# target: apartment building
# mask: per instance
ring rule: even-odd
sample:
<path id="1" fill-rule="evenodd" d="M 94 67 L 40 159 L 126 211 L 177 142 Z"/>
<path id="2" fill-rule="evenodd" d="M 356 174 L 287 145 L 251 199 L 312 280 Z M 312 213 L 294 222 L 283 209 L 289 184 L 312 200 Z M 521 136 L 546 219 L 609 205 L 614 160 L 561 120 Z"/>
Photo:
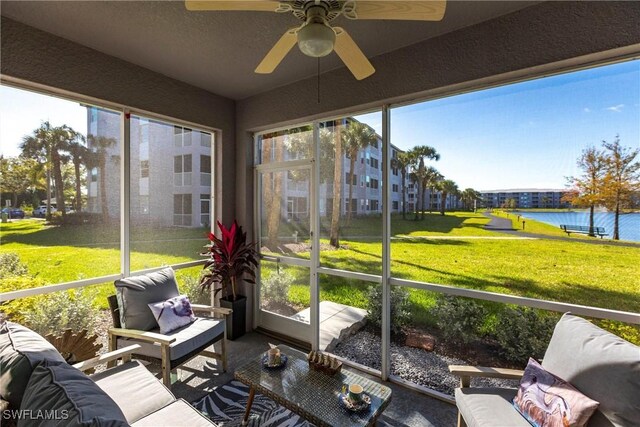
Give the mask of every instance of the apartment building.
<path id="1" fill-rule="evenodd" d="M 487 208 L 498 208 L 507 206 L 510 200 L 516 202 L 514 208 L 565 208 L 570 207 L 570 203 L 562 201 L 562 196 L 568 192 L 564 189 L 505 189 L 503 190 L 491 190 L 481 191 L 482 205 Z"/>

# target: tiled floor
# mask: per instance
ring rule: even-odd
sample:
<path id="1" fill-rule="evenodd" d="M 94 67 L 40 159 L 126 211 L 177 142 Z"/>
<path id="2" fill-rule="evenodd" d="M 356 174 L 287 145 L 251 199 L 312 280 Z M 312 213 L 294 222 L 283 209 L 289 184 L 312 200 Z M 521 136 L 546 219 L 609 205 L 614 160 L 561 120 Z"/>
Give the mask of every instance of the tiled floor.
<path id="1" fill-rule="evenodd" d="M 172 389 L 175 395 L 189 401 L 194 401 L 205 395 L 216 387 L 225 383 L 232 379 L 235 368 L 258 356 L 268 348 L 268 343 L 280 344 L 272 339 L 261 334 L 253 332 L 246 335 L 235 341 L 229 342 L 228 351 L 228 371 L 224 374 L 219 371 L 215 361 L 201 357 L 195 358 L 179 371 L 180 380 L 173 384 Z M 432 398 L 392 383 L 386 383 L 394 391 L 391 403 L 385 411 L 378 424 L 380 426 L 414 427 L 451 426 L 456 425 L 456 406 Z M 157 366 L 151 366 L 151 370 L 156 370 Z"/>

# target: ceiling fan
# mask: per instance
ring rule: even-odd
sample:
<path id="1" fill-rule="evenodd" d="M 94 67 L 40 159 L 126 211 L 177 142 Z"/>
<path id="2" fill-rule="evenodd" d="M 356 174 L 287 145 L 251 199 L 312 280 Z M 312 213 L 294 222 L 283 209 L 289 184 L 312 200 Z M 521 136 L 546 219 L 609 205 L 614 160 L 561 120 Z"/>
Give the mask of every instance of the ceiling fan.
<path id="1" fill-rule="evenodd" d="M 381 0 L 351 0 L 347 1 L 329 0 L 306 0 L 284 1 L 258 0 L 243 1 L 201 0 L 185 0 L 186 8 L 192 11 L 258 11 L 284 13 L 290 12 L 303 23 L 300 26 L 288 29 L 267 54 L 255 70 L 256 73 L 267 74 L 272 73 L 296 43 L 304 54 L 311 57 L 323 57 L 335 50 L 338 55 L 357 80 L 361 80 L 373 74 L 375 70 L 369 61 L 348 33 L 342 27 L 332 27 L 330 23 L 342 14 L 347 19 L 409 20 L 438 21 L 443 18 L 446 6 L 446 0 L 419 1 Z"/>

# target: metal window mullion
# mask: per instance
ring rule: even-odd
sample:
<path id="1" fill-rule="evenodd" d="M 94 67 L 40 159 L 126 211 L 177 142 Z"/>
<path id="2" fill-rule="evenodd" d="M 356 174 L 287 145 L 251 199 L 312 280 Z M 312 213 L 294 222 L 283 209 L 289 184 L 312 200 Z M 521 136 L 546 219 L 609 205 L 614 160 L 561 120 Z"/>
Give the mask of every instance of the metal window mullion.
<path id="1" fill-rule="evenodd" d="M 260 216 L 262 199 L 261 196 L 262 191 L 261 190 L 261 173 L 254 167 L 253 181 L 254 179 L 254 210 L 253 208 L 254 232 L 255 233 L 253 241 L 257 242 L 257 247 L 262 248 L 261 235 L 261 220 Z M 260 306 L 261 270 L 261 267 L 257 269 L 256 280 L 257 286 L 253 286 L 253 295 L 254 299 L 253 310 L 253 329 L 255 329 L 259 326 Z M 254 139 L 254 150 L 257 146 L 257 135 Z"/>
<path id="2" fill-rule="evenodd" d="M 310 191 L 311 223 L 310 225 L 311 231 L 310 278 L 310 321 L 312 333 L 311 344 L 313 350 L 319 350 L 320 327 L 319 304 L 320 300 L 319 295 L 319 285 L 318 268 L 320 264 L 319 241 L 319 203 L 317 195 L 319 188 L 319 122 L 313 122 L 313 131 L 312 162 L 311 168 Z"/>
<path id="3" fill-rule="evenodd" d="M 383 183 L 382 194 L 383 215 L 382 234 L 382 324 L 381 339 L 382 337 L 381 355 L 381 376 L 382 380 L 387 380 L 390 373 L 390 333 L 391 313 L 390 285 L 389 280 L 391 276 L 390 263 L 390 235 L 391 231 L 390 216 L 390 202 L 391 198 L 390 173 L 391 160 L 390 159 L 390 110 L 388 105 L 384 105 L 382 111 L 382 161 L 383 165 L 382 176 Z"/>
<path id="4" fill-rule="evenodd" d="M 120 173 L 120 203 L 121 207 L 120 216 L 121 223 L 120 228 L 121 272 L 124 277 L 130 276 L 130 179 L 130 172 L 131 168 L 130 161 L 131 144 L 130 131 L 130 110 L 124 109 L 121 115 L 121 140 L 120 155 L 121 162 Z"/>

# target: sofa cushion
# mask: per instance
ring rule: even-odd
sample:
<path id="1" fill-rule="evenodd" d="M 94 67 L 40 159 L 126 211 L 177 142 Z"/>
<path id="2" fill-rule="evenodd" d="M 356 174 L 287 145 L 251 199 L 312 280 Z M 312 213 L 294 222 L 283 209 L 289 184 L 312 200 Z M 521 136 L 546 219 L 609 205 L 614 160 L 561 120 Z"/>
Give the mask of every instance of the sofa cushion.
<path id="1" fill-rule="evenodd" d="M 195 321 L 195 317 L 189 299 L 186 295 L 181 295 L 167 300 L 149 304 L 149 307 L 158 323 L 161 334 L 165 334 Z"/>
<path id="2" fill-rule="evenodd" d="M 527 420 L 517 412 L 512 403 L 512 400 L 516 394 L 517 389 L 491 388 L 455 388 L 455 395 L 456 404 L 461 414 L 469 427 L 503 426 L 516 427 L 531 427 Z"/>
<path id="3" fill-rule="evenodd" d="M 212 422 L 185 401 L 180 399 L 167 406 L 141 419 L 132 425 L 136 427 L 167 427 L 178 426 L 201 427 L 207 427 L 216 426 Z"/>
<path id="4" fill-rule="evenodd" d="M 175 400 L 174 395 L 144 366 L 138 361 L 132 361 L 95 374 L 90 377 L 103 391 L 113 399 L 120 408 L 129 423 L 133 423 L 169 404 Z"/>
<path id="5" fill-rule="evenodd" d="M 177 338 L 170 346 L 170 360 L 176 360 L 187 355 L 200 348 L 214 341 L 224 333 L 224 321 L 210 318 L 196 318 L 196 320 L 188 325 L 177 329 L 164 335 Z M 138 344 L 142 347 L 134 353 L 155 358 L 161 358 L 161 349 L 160 345 L 138 340 L 134 338 L 124 338 L 118 337 L 118 348 L 122 348 L 134 344 Z"/>
<path id="6" fill-rule="evenodd" d="M 569 425 L 577 427 L 584 427 L 597 407 L 599 403 L 585 396 L 564 380 L 544 370 L 538 362 L 530 358 L 521 380 L 517 394 L 513 401 L 515 408 L 533 425 L 538 427 L 554 425 Z"/>
<path id="7" fill-rule="evenodd" d="M 566 313 L 557 324 L 543 360 L 542 365 L 546 370 L 567 381 L 584 394 L 601 403 L 589 423 L 589 427 L 604 427 L 638 425 L 640 409 L 640 348 L 613 334 L 606 331 L 579 317 Z"/>
<path id="8" fill-rule="evenodd" d="M 38 334 L 25 327 L 15 323 L 6 321 L 0 328 L 0 398 L 9 402 L 11 408 L 19 409 L 24 392 L 33 370 L 40 362 L 47 361 L 51 364 L 66 362 L 60 354 L 51 344 Z"/>
<path id="9" fill-rule="evenodd" d="M 178 289 L 173 269 L 169 267 L 159 271 L 139 276 L 134 276 L 114 281 L 120 314 L 120 320 L 123 328 L 144 330 L 147 331 L 158 328 L 158 324 L 148 305 L 154 303 L 168 299 L 179 295 Z"/>
<path id="10" fill-rule="evenodd" d="M 88 426 L 123 427 L 128 425 L 126 418 L 116 403 L 88 377 L 80 371 L 65 363 L 49 365 L 45 362 L 38 365 L 34 370 L 28 383 L 20 409 L 22 414 L 31 414 L 18 420 L 18 426 L 34 425 L 33 418 L 38 416 L 51 418 L 46 420 L 46 425 L 73 426 Z M 42 424 L 42 417 L 37 424 Z"/>

